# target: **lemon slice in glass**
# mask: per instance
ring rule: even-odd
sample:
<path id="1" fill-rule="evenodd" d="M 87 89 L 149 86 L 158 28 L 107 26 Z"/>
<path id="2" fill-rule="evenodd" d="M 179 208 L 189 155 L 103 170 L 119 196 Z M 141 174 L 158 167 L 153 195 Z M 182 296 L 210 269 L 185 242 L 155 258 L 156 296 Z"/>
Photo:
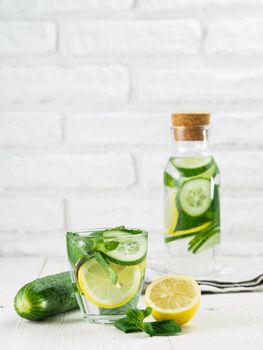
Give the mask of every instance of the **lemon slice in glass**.
<path id="1" fill-rule="evenodd" d="M 110 263 L 112 269 L 117 273 L 118 279 L 116 285 L 111 282 L 103 268 L 96 262 L 95 258 L 92 258 L 84 263 L 79 269 L 78 274 L 78 282 L 81 290 L 88 300 L 97 306 L 105 308 L 114 308 L 119 307 L 129 302 L 135 295 L 138 291 L 141 279 L 141 273 L 140 269 L 137 265 L 133 266 L 122 266 L 112 263 Z"/>
<path id="2" fill-rule="evenodd" d="M 197 311 L 199 307 L 201 296 L 200 288 L 195 280 L 187 276 L 167 275 L 159 278 L 152 282 L 147 288 L 145 295 L 146 305 L 153 308 L 152 315 L 156 320 L 161 320 L 174 319 L 178 324 L 182 325 L 190 321 Z"/>

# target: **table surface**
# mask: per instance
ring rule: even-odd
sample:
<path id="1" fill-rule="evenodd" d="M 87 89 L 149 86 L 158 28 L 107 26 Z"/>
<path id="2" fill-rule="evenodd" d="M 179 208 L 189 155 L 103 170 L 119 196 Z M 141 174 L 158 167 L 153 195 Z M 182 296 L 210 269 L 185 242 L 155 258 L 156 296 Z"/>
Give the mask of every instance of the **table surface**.
<path id="1" fill-rule="evenodd" d="M 64 314 L 39 322 L 33 322 L 20 319 L 13 309 L 13 298 L 19 288 L 24 284 L 38 277 L 66 270 L 67 266 L 65 259 L 57 258 L 24 258 L 0 258 L 0 349 L 23 349 L 72 350 L 79 349 L 95 350 L 105 349 L 109 350 L 160 349 L 184 350 L 193 349 L 244 349 L 248 350 L 255 349 L 263 349 L 263 292 L 203 295 L 199 311 L 191 323 L 183 328 L 183 332 L 179 336 L 167 337 L 155 337 L 151 338 L 144 334 L 139 333 L 126 335 L 110 325 L 100 325 L 90 324 L 82 318 L 80 312 L 76 311 Z M 262 259 L 242 258 L 240 264 L 255 264 L 262 263 Z M 235 258 L 236 265 L 239 259 Z"/>

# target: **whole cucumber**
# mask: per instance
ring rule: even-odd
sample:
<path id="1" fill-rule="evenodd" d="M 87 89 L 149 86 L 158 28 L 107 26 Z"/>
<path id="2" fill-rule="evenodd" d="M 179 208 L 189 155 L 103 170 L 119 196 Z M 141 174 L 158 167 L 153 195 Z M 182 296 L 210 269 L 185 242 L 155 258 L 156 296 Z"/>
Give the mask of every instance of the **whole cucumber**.
<path id="1" fill-rule="evenodd" d="M 64 272 L 53 275 L 51 275 L 41 278 L 39 278 L 25 285 L 19 290 L 14 299 L 14 306 L 17 313 L 23 318 L 34 321 L 43 319 L 57 314 L 76 309 L 78 308 L 78 306 L 69 272 Z"/>

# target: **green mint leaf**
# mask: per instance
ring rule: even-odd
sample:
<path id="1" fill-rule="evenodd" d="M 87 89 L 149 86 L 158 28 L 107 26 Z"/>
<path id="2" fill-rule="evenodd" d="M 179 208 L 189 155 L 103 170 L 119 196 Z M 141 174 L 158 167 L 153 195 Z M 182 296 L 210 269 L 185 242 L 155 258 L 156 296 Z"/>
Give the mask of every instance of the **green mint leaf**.
<path id="1" fill-rule="evenodd" d="M 75 265 L 76 264 L 84 258 L 87 257 L 89 258 L 94 255 L 91 248 L 90 250 L 88 246 L 87 248 L 86 242 L 79 238 L 76 234 L 69 232 L 67 234 L 67 251 L 69 259 L 70 262 Z"/>
<path id="2" fill-rule="evenodd" d="M 175 335 L 181 332 L 181 327 L 173 320 L 163 320 L 165 321 L 147 322 L 143 322 L 143 330 L 152 337 L 153 336 L 166 336 Z"/>
<path id="3" fill-rule="evenodd" d="M 88 238 L 90 239 L 86 239 L 85 242 L 85 247 L 86 251 L 91 252 L 93 252 L 95 247 L 97 243 L 95 239 Z"/>
<path id="4" fill-rule="evenodd" d="M 109 242 L 104 242 L 104 247 L 103 247 L 105 251 L 110 251 L 115 250 L 118 246 L 120 242 L 114 241 L 107 241 Z"/>
<path id="5" fill-rule="evenodd" d="M 99 232 L 101 233 L 115 231 L 120 231 L 124 233 L 136 234 L 140 234 L 144 231 L 143 230 L 137 229 L 132 229 L 126 228 L 123 224 L 122 226 L 119 226 L 109 229 L 104 230 Z"/>
<path id="6" fill-rule="evenodd" d="M 103 235 L 103 233 L 108 232 L 119 231 L 123 231 L 125 230 L 125 226 L 117 226 L 109 229 L 105 229 L 100 231 L 96 231 L 101 235 Z"/>
<path id="7" fill-rule="evenodd" d="M 114 323 L 115 327 L 121 330 L 126 333 L 129 333 L 143 331 L 144 328 L 143 324 L 143 320 L 150 315 L 152 311 L 152 307 L 148 307 L 145 309 L 139 309 L 135 308 L 133 309 L 129 309 L 126 314 L 126 317 L 123 318 L 118 320 Z"/>
<path id="8" fill-rule="evenodd" d="M 116 284 L 118 279 L 118 277 L 116 273 L 111 267 L 106 258 L 102 253 L 98 252 L 94 252 L 94 256 L 97 262 L 104 270 L 108 276 L 108 277 L 113 284 Z"/>
<path id="9" fill-rule="evenodd" d="M 137 229 L 129 229 L 123 226 L 123 228 L 124 229 L 120 230 L 126 233 L 133 234 L 139 234 L 143 233 L 143 230 Z"/>
<path id="10" fill-rule="evenodd" d="M 115 327 L 122 331 L 126 333 L 130 333 L 143 331 L 152 337 L 153 336 L 166 336 L 175 335 L 181 332 L 181 327 L 173 320 L 168 320 L 153 322 L 143 322 L 144 319 L 150 315 L 152 311 L 152 307 L 148 307 L 143 310 L 137 308 L 128 310 L 125 317 L 118 320 L 114 323 Z"/>
<path id="11" fill-rule="evenodd" d="M 126 314 L 127 316 L 128 317 L 142 322 L 143 320 L 151 314 L 152 310 L 152 308 L 150 307 L 145 308 L 147 309 L 136 309 L 138 308 L 133 309 L 129 309 Z"/>
<path id="12" fill-rule="evenodd" d="M 143 322 L 137 320 L 129 317 L 125 317 L 115 321 L 114 326 L 120 330 L 126 333 L 128 333 L 139 332 L 143 330 Z"/>

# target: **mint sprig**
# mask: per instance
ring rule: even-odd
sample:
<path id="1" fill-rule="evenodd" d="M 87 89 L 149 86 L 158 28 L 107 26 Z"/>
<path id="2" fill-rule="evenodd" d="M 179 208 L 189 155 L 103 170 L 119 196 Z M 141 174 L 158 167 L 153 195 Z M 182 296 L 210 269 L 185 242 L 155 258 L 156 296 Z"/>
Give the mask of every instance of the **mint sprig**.
<path id="1" fill-rule="evenodd" d="M 152 322 L 144 322 L 144 319 L 150 315 L 152 311 L 152 307 L 148 307 L 144 310 L 136 309 L 129 309 L 127 312 L 125 317 L 118 320 L 114 323 L 115 327 L 122 331 L 126 333 L 140 332 L 143 331 L 150 336 L 166 336 L 175 335 L 181 332 L 181 327 L 173 320 L 168 320 Z"/>

